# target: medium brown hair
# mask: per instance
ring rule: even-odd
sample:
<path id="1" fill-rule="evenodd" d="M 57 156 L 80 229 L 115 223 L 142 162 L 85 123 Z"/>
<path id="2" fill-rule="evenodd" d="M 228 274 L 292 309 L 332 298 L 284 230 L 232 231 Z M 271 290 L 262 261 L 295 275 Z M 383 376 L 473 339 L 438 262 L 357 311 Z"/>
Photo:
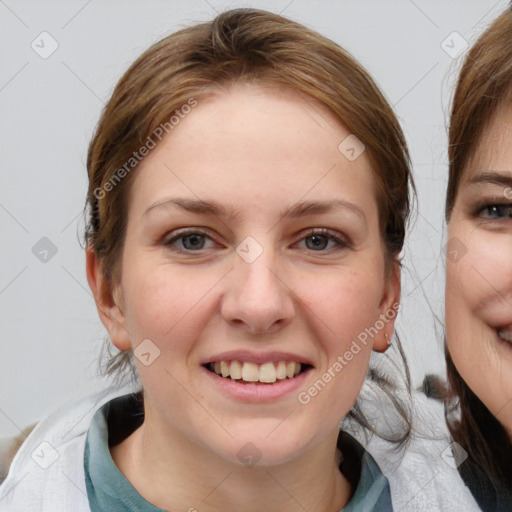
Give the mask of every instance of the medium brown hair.
<path id="1" fill-rule="evenodd" d="M 446 220 L 449 221 L 457 194 L 458 187 L 471 159 L 475 155 L 483 134 L 499 108 L 509 97 L 512 90 L 512 13 L 509 8 L 499 16 L 480 37 L 468 52 L 461 69 L 453 98 L 449 130 L 449 176 L 446 201 Z M 451 386 L 451 391 L 446 408 L 447 422 L 452 436 L 468 453 L 471 459 L 475 463 L 499 485 L 510 488 L 512 477 L 512 446 L 505 429 L 467 385 L 457 370 L 446 347 L 445 349 L 448 379 Z M 452 419 L 453 410 L 460 412 L 460 418 Z"/>
<path id="2" fill-rule="evenodd" d="M 381 235 L 385 245 L 386 271 L 397 261 L 403 246 L 406 226 L 410 208 L 409 186 L 414 187 L 410 173 L 410 160 L 404 136 L 392 109 L 366 71 L 344 50 L 332 41 L 305 27 L 276 14 L 254 9 L 235 9 L 220 14 L 212 21 L 185 28 L 159 41 L 142 54 L 122 76 L 103 112 L 88 151 L 87 166 L 89 178 L 88 204 L 89 212 L 86 241 L 101 262 L 105 276 L 113 286 L 119 282 L 121 254 L 126 227 L 130 188 L 135 171 L 123 172 L 123 179 L 108 187 L 108 193 L 100 193 L 132 156 L 133 152 L 145 144 L 159 127 L 169 122 L 170 117 L 192 99 L 197 103 L 217 89 L 236 83 L 264 84 L 289 88 L 328 107 L 365 146 L 375 178 Z M 110 342 L 105 347 L 110 357 L 106 366 L 106 374 L 122 374 L 127 367 L 134 371 L 132 351 L 110 356 Z"/>
<path id="3" fill-rule="evenodd" d="M 505 101 L 512 90 L 512 12 L 508 8 L 487 29 L 467 53 L 459 75 L 452 103 L 449 131 L 449 175 L 445 208 L 446 219 L 449 220 L 461 178 L 470 160 L 474 156 L 484 130 L 489 124 L 499 106 Z"/>

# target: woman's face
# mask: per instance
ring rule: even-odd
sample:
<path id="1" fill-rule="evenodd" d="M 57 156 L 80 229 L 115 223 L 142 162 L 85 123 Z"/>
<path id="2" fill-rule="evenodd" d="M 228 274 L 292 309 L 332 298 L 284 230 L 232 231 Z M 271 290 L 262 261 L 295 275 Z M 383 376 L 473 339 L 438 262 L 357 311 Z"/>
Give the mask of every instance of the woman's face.
<path id="1" fill-rule="evenodd" d="M 449 224 L 447 251 L 446 307 L 446 335 L 448 348 L 457 370 L 468 385 L 506 429 L 511 437 L 512 431 L 512 108 L 499 109 L 498 113 L 485 131 L 474 156 L 470 161 L 462 176 Z"/>
<path id="2" fill-rule="evenodd" d="M 120 285 L 116 293 L 119 307 L 111 309 L 119 324 L 106 323 L 114 343 L 123 350 L 133 347 L 145 395 L 146 421 L 174 442 L 191 443 L 233 462 L 258 461 L 271 465 L 283 462 L 337 436 L 339 422 L 353 406 L 365 378 L 372 346 L 383 351 L 387 346 L 386 335 L 391 337 L 399 290 L 398 272 L 385 281 L 385 263 L 372 170 L 366 153 L 350 139 L 338 147 L 350 134 L 331 112 L 317 102 L 305 102 L 299 95 L 285 91 L 240 85 L 202 100 L 142 162 L 132 185 Z"/>

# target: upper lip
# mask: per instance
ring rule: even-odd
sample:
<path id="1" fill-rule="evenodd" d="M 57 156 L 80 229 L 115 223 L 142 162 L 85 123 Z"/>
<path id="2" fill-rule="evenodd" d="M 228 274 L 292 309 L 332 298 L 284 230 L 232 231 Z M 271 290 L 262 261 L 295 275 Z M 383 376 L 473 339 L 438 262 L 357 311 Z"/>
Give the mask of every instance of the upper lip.
<path id="1" fill-rule="evenodd" d="M 269 362 L 277 362 L 281 361 L 290 362 L 296 362 L 313 366 L 310 360 L 299 355 L 287 352 L 278 351 L 264 352 L 258 352 L 243 350 L 239 350 L 237 351 L 229 351 L 214 355 L 204 360 L 201 364 L 205 365 L 205 364 L 223 361 L 232 361 L 251 362 L 257 364 L 263 364 Z"/>

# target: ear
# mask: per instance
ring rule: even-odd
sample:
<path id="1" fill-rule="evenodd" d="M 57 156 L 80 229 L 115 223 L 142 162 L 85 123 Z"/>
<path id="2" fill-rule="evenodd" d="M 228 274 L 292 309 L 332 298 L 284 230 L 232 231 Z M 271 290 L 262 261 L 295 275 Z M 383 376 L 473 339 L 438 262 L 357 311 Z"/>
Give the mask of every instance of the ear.
<path id="1" fill-rule="evenodd" d="M 389 348 L 394 330 L 394 324 L 398 311 L 400 302 L 400 288 L 401 280 L 400 265 L 395 260 L 392 264 L 384 289 L 383 296 L 379 305 L 380 314 L 375 326 L 379 327 L 379 332 L 375 335 L 373 345 L 373 350 L 383 353 Z M 380 328 L 382 323 L 384 327 Z"/>
<path id="2" fill-rule="evenodd" d="M 130 337 L 126 328 L 126 321 L 123 309 L 122 299 L 119 288 L 113 290 L 111 285 L 104 275 L 101 263 L 98 259 L 93 249 L 89 246 L 86 247 L 86 269 L 87 279 L 95 300 L 96 305 L 101 321 L 107 330 L 114 345 L 120 350 L 127 350 L 131 349 Z"/>

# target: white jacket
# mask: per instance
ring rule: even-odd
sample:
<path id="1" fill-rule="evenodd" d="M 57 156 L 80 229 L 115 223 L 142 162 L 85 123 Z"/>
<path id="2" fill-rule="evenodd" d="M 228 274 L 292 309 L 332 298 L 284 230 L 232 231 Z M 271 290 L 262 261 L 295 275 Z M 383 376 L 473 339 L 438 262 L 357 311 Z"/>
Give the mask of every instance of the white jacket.
<path id="1" fill-rule="evenodd" d="M 7 477 L 0 487 L 0 512 L 90 512 L 85 484 L 83 463 L 86 435 L 94 413 L 106 402 L 134 389 L 109 389 L 90 396 L 82 400 L 66 404 L 38 424 L 25 441 L 13 460 Z M 390 483 L 394 512 L 433 512 L 437 511 L 458 512 L 479 512 L 479 508 L 454 467 L 450 464 L 448 436 L 442 415 L 442 405 L 419 395 L 415 397 L 416 405 L 423 412 L 420 416 L 426 424 L 437 425 L 437 431 L 426 427 L 438 440 L 414 438 L 398 467 L 398 458 L 389 452 L 389 444 L 375 437 L 368 443 L 367 448 Z"/>

